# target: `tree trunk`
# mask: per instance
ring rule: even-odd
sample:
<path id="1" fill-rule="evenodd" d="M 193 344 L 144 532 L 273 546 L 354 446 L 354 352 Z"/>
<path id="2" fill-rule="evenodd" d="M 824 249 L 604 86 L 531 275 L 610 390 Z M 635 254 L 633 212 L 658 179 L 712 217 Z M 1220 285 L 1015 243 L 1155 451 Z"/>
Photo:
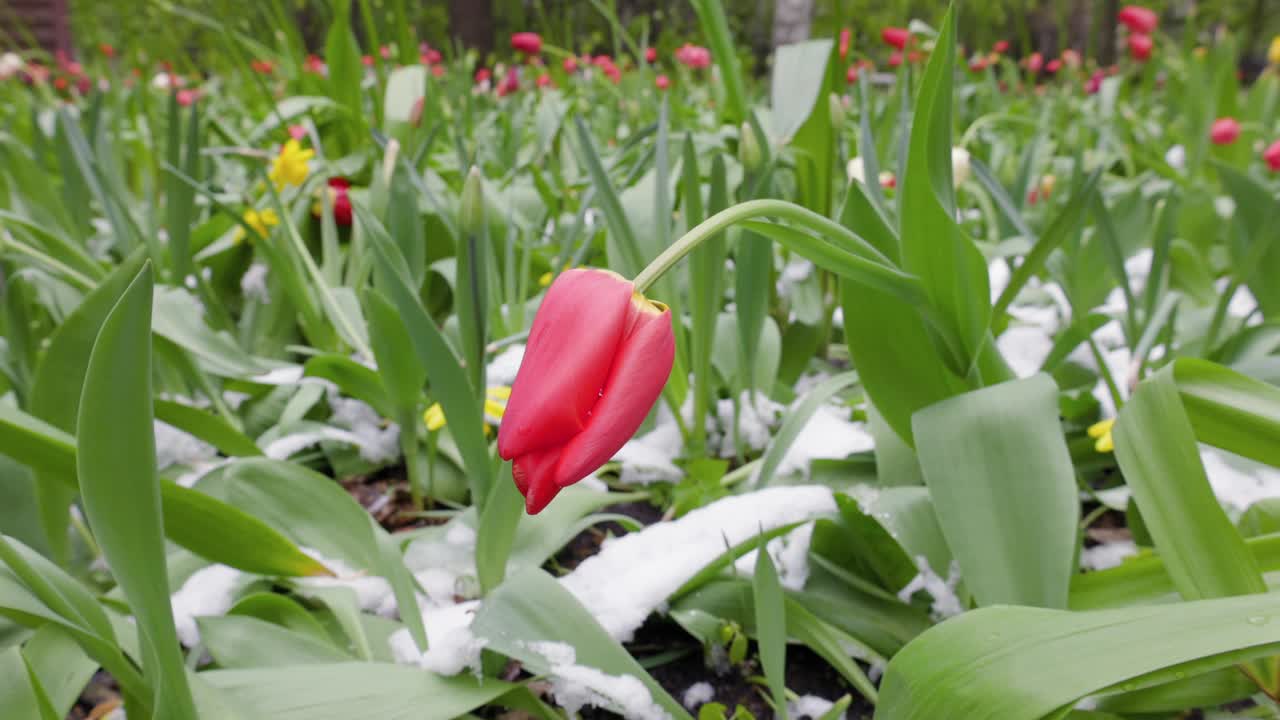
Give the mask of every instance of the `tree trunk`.
<path id="1" fill-rule="evenodd" d="M 1104 66 L 1113 65 L 1117 59 L 1116 32 L 1115 26 L 1119 8 L 1119 0 L 1106 0 L 1102 4 L 1102 14 L 1098 21 L 1098 25 L 1100 29 L 1100 36 L 1098 46 L 1098 62 Z"/>
<path id="2" fill-rule="evenodd" d="M 450 16 L 451 34 L 466 47 L 476 49 L 482 58 L 493 49 L 493 15 L 492 0 L 450 0 Z"/>
<path id="3" fill-rule="evenodd" d="M 809 37 L 810 27 L 814 6 L 814 0 L 776 0 L 774 10 L 773 43 L 774 48 L 787 44 L 804 41 Z"/>

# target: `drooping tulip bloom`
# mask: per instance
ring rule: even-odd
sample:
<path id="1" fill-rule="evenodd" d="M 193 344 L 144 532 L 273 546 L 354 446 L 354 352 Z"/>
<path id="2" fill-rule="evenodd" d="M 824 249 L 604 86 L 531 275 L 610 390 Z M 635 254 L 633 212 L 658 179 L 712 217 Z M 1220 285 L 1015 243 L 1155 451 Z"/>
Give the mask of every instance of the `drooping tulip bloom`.
<path id="1" fill-rule="evenodd" d="M 518 32 L 511 35 L 511 47 L 517 51 L 529 55 L 535 55 L 539 54 L 542 48 L 542 39 L 537 33 L 529 32 Z"/>
<path id="2" fill-rule="evenodd" d="M 847 58 L 851 43 L 851 30 L 848 28 L 841 29 L 839 34 L 838 49 L 839 57 L 842 59 Z"/>
<path id="3" fill-rule="evenodd" d="M 1228 145 L 1234 142 L 1238 138 L 1241 129 L 1238 121 L 1231 117 L 1224 117 L 1216 120 L 1212 125 L 1210 131 L 1210 138 L 1213 143 L 1217 145 Z"/>
<path id="4" fill-rule="evenodd" d="M 910 33 L 907 29 L 895 27 L 887 27 L 882 30 L 881 36 L 883 41 L 887 44 L 900 50 L 904 50 L 910 38 Z"/>
<path id="5" fill-rule="evenodd" d="M 1263 151 L 1262 156 L 1264 161 L 1272 172 L 1280 172 L 1280 140 L 1276 140 Z"/>
<path id="6" fill-rule="evenodd" d="M 1128 44 L 1131 57 L 1139 61 L 1145 61 L 1149 59 L 1151 55 L 1153 47 L 1153 40 L 1149 35 L 1138 33 L 1133 33 L 1128 38 Z"/>
<path id="7" fill-rule="evenodd" d="M 561 489 L 581 480 L 609 460 L 636 431 L 659 396 L 670 374 L 675 353 L 670 309 L 635 292 L 633 283 L 610 271 L 595 269 L 573 269 L 560 274 L 549 288 L 534 320 L 526 350 L 498 433 L 498 455 L 513 462 L 512 475 L 531 515 L 542 511 Z"/>
<path id="8" fill-rule="evenodd" d="M 1117 16 L 1120 23 L 1124 24 L 1131 32 L 1148 35 L 1154 32 L 1158 25 L 1158 16 L 1156 12 L 1148 8 L 1132 5 L 1128 5 L 1121 9 Z"/>

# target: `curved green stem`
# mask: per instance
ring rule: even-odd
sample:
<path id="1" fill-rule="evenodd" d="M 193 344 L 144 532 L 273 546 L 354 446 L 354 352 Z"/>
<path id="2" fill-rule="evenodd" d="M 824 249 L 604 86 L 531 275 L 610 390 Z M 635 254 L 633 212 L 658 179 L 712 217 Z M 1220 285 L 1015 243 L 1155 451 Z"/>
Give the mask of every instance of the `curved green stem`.
<path id="1" fill-rule="evenodd" d="M 785 219 L 839 242 L 854 253 L 893 268 L 893 262 L 847 228 L 825 217 L 793 203 L 775 199 L 758 199 L 737 204 L 718 213 L 691 229 L 665 250 L 634 278 L 635 291 L 643 293 L 661 276 L 705 240 L 742 221 L 763 216 Z"/>

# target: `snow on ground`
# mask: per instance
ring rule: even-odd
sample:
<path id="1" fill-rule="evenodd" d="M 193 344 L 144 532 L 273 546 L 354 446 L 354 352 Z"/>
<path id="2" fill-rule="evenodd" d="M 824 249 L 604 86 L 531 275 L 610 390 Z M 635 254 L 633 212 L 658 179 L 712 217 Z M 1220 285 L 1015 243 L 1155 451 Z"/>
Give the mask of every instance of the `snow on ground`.
<path id="1" fill-rule="evenodd" d="M 386 617 L 395 617 L 396 606 L 390 585 L 384 578 L 353 568 L 342 560 L 325 557 L 315 550 L 303 547 L 300 550 L 320 563 L 333 573 L 333 577 L 304 577 L 293 580 L 299 587 L 310 588 L 347 587 L 355 592 L 360 609 L 367 612 L 373 612 Z"/>
<path id="2" fill-rule="evenodd" d="M 813 415 L 795 438 L 776 470 L 778 476 L 798 473 L 808 477 L 810 462 L 815 459 L 843 459 L 854 453 L 867 451 L 874 448 L 874 442 L 864 423 L 850 421 L 848 408 L 828 404 L 820 407 Z"/>
<path id="3" fill-rule="evenodd" d="M 571 646 L 555 642 L 532 643 L 530 648 L 542 655 L 550 665 L 551 691 L 558 705 L 565 709 L 569 717 L 576 717 L 581 709 L 587 705 L 614 710 L 629 720 L 666 720 L 671 716 L 656 703 L 647 687 L 636 676 L 613 676 L 595 668 L 575 664 L 577 655 Z"/>
<path id="4" fill-rule="evenodd" d="M 561 582 L 596 618 L 615 639 L 627 642 L 650 613 L 661 607 L 673 592 L 730 546 L 749 540 L 760 532 L 836 511 L 832 490 L 823 486 L 789 486 L 768 488 L 747 494 L 727 497 L 691 512 L 679 519 L 650 526 L 641 531 L 606 541 L 599 553 L 585 560 Z"/>
<path id="5" fill-rule="evenodd" d="M 399 426 L 383 420 L 372 407 L 360 400 L 342 397 L 336 388 L 330 387 L 328 391 L 327 401 L 331 410 L 331 422 L 350 431 L 361 456 L 365 460 L 372 463 L 389 462 L 399 457 Z"/>
<path id="6" fill-rule="evenodd" d="M 834 702 L 815 695 L 803 695 L 787 702 L 787 713 L 789 717 L 795 718 L 806 717 L 812 720 L 817 720 L 832 709 Z"/>
<path id="7" fill-rule="evenodd" d="M 736 409 L 733 399 L 722 399 L 717 402 L 715 410 L 719 431 L 719 456 L 723 458 L 735 457 L 737 453 L 735 438 L 735 409 L 738 413 L 736 433 L 743 443 L 746 449 L 757 451 L 762 449 L 771 441 L 773 428 L 777 426 L 784 407 L 770 399 L 767 395 L 758 391 L 744 391 L 739 398 Z"/>
<path id="8" fill-rule="evenodd" d="M 218 453 L 213 446 L 186 432 L 156 419 L 153 423 L 154 428 L 157 468 L 162 470 L 173 465 L 194 466 L 215 459 Z"/>
<path id="9" fill-rule="evenodd" d="M 766 544 L 766 548 L 777 570 L 780 582 L 784 588 L 797 591 L 802 590 L 809 576 L 808 552 L 810 547 L 814 524 L 809 522 L 784 535 L 773 539 Z M 754 550 L 736 560 L 735 567 L 740 574 L 750 575 L 754 572 L 758 551 Z"/>
<path id="10" fill-rule="evenodd" d="M 512 385 L 516 376 L 524 355 L 526 345 L 522 344 L 510 345 L 491 360 L 486 369 L 486 383 L 491 386 L 497 385 L 508 386 Z"/>
<path id="11" fill-rule="evenodd" d="M 215 564 L 198 570 L 187 579 L 179 590 L 171 595 L 171 606 L 179 639 L 184 646 L 190 648 L 199 644 L 200 637 L 196 617 L 218 616 L 225 615 L 233 606 L 236 594 L 253 580 L 252 576 L 225 565 Z"/>
<path id="12" fill-rule="evenodd" d="M 1135 541 L 1130 540 L 1118 540 L 1120 541 L 1107 542 L 1088 548 L 1082 549 L 1080 557 L 1080 567 L 1089 570 L 1102 570 L 1118 566 L 1127 558 L 1136 555 L 1138 551 Z"/>
<path id="13" fill-rule="evenodd" d="M 1254 502 L 1267 498 L 1280 497 L 1280 470 L 1222 450 L 1205 445 L 1200 445 L 1200 456 L 1215 494 L 1234 522 Z"/>
<path id="14" fill-rule="evenodd" d="M 672 461 L 683 453 L 683 436 L 668 405 L 660 401 L 654 428 L 645 434 L 629 440 L 615 455 L 613 459 L 621 464 L 620 482 L 641 485 L 657 482 L 678 482 L 684 474 Z"/>
<path id="15" fill-rule="evenodd" d="M 714 699 L 714 688 L 709 682 L 697 682 L 686 689 L 682 697 L 682 705 L 686 708 L 692 711 L 696 711 L 701 705 L 710 702 Z"/>
<path id="16" fill-rule="evenodd" d="M 915 593 L 924 590 L 932 597 L 931 616 L 937 621 L 960 614 L 964 609 L 956 593 L 956 589 L 961 579 L 958 563 L 953 560 L 945 579 L 931 569 L 925 556 L 917 556 L 916 561 L 919 572 L 911 581 L 898 592 L 899 599 L 906 603 L 910 602 Z"/>
<path id="17" fill-rule="evenodd" d="M 435 673 L 448 676 L 456 675 L 469 668 L 476 673 L 480 672 L 481 652 L 486 644 L 485 640 L 477 637 L 472 633 L 470 627 L 480 603 L 474 600 L 453 605 L 423 608 L 422 615 L 429 646 L 425 653 L 418 649 L 407 629 L 398 630 L 389 639 L 393 656 L 398 663 L 413 664 Z"/>

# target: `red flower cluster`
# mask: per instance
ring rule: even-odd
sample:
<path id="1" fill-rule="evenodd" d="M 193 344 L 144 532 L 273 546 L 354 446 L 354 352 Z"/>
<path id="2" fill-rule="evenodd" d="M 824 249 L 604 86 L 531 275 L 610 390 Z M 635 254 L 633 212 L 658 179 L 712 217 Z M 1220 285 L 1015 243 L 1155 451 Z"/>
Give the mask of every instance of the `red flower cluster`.
<path id="1" fill-rule="evenodd" d="M 519 32 L 512 35 L 510 41 L 513 49 L 526 55 L 536 55 L 540 53 L 542 48 L 542 39 L 537 33 L 529 32 Z"/>
<path id="2" fill-rule="evenodd" d="M 687 43 L 675 51 L 675 57 L 678 62 L 692 69 L 703 69 L 709 67 L 711 63 L 711 53 L 707 48 Z"/>
<path id="3" fill-rule="evenodd" d="M 882 30 L 881 35 L 883 41 L 887 44 L 900 50 L 904 50 L 911 37 L 910 33 L 907 29 L 895 27 L 887 27 Z"/>
<path id="4" fill-rule="evenodd" d="M 1117 17 L 1118 21 L 1128 29 L 1130 33 L 1127 41 L 1131 57 L 1143 63 L 1150 58 L 1154 44 L 1151 36 L 1158 27 L 1159 17 L 1155 12 L 1148 8 L 1132 5 L 1128 5 L 1121 9 Z"/>

